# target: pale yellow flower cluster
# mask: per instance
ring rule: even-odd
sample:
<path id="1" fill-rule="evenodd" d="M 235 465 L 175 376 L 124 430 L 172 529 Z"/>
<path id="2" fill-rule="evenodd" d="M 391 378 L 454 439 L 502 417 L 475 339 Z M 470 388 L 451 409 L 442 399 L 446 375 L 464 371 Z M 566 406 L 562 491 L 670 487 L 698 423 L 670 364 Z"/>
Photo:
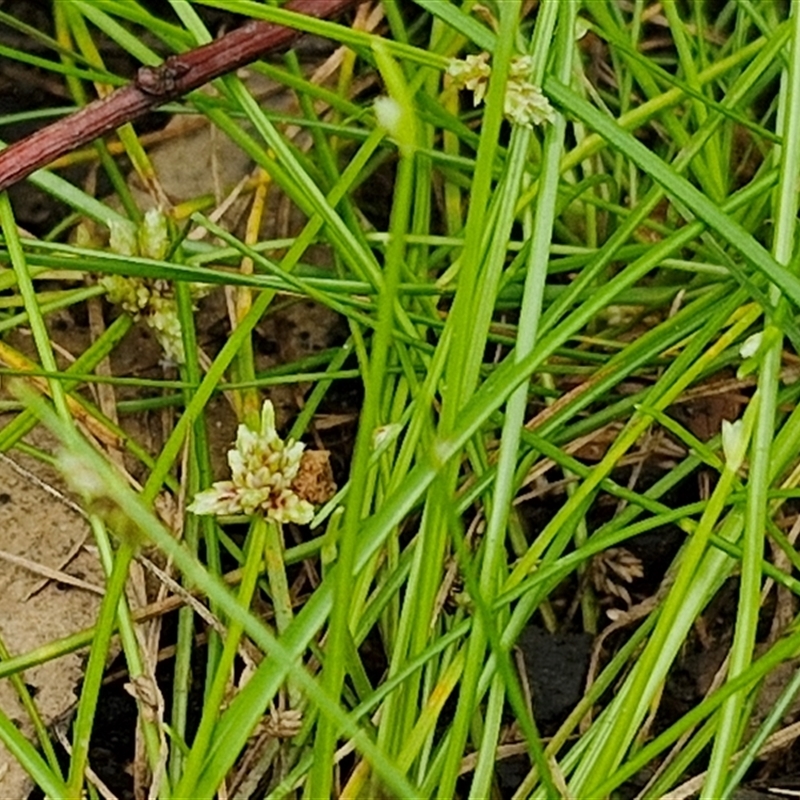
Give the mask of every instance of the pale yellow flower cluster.
<path id="1" fill-rule="evenodd" d="M 151 328 L 162 347 L 167 361 L 178 364 L 185 362 L 181 329 L 173 287 L 166 280 L 108 275 L 100 278 L 100 284 L 105 288 L 109 301 L 120 306 L 137 320 L 142 320 Z M 151 208 L 138 228 L 132 223 L 110 222 L 110 247 L 114 252 L 128 256 L 142 256 L 156 260 L 162 260 L 168 251 L 169 243 L 166 217 L 159 211 Z M 199 297 L 204 289 L 193 287 L 193 294 Z"/>
<path id="2" fill-rule="evenodd" d="M 504 101 L 504 115 L 513 124 L 532 128 L 545 122 L 554 122 L 555 112 L 546 97 L 542 94 L 541 89 L 528 80 L 533 64 L 531 56 L 515 56 L 511 62 Z M 473 105 L 478 106 L 484 99 L 491 71 L 488 53 L 484 52 L 477 55 L 469 55 L 463 60 L 453 58 L 446 72 L 452 77 L 455 87 L 473 92 Z"/>
<path id="3" fill-rule="evenodd" d="M 256 432 L 244 425 L 239 425 L 235 447 L 228 452 L 228 461 L 231 471 L 231 480 L 216 482 L 212 487 L 197 494 L 188 509 L 198 515 L 246 515 L 261 514 L 274 521 L 307 524 L 313 518 L 314 510 L 312 504 L 299 496 L 292 485 L 298 475 L 305 447 L 304 443 L 281 439 L 276 431 L 274 410 L 271 401 L 265 401 L 262 410 L 260 431 Z"/>
<path id="4" fill-rule="evenodd" d="M 172 287 L 167 281 L 108 275 L 100 279 L 100 284 L 105 288 L 109 301 L 120 306 L 137 320 L 143 319 L 154 332 L 164 351 L 166 359 L 173 363 L 180 364 L 184 362 L 184 354 L 181 328 Z"/>
<path id="5" fill-rule="evenodd" d="M 482 102 L 486 92 L 491 71 L 489 63 L 490 54 L 486 51 L 476 55 L 468 55 L 463 59 L 452 59 L 447 69 L 447 74 L 453 78 L 454 85 L 460 89 L 465 89 L 473 93 L 473 103 L 476 107 Z"/>

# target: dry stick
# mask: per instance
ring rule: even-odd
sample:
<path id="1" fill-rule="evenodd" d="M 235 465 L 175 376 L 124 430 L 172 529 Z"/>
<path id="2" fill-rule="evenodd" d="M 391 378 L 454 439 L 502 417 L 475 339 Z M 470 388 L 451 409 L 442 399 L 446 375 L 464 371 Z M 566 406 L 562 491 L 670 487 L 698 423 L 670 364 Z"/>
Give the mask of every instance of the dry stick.
<path id="1" fill-rule="evenodd" d="M 300 31 L 262 21 L 252 20 L 243 26 L 210 43 L 179 55 L 171 55 L 158 67 L 141 67 L 132 83 L 0 151 L 0 192 L 61 156 L 149 112 L 163 104 L 176 99 L 216 78 L 233 71 L 287 45 L 300 35 Z M 295 0 L 286 5 L 285 9 L 317 18 L 327 18 L 340 14 L 357 0 Z"/>

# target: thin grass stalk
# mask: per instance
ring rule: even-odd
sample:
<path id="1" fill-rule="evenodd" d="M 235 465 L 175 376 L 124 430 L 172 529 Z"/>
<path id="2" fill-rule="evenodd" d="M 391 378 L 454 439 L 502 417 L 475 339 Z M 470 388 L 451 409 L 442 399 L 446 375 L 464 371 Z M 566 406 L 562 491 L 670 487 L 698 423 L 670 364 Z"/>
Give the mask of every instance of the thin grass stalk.
<path id="1" fill-rule="evenodd" d="M 293 619 L 292 602 L 287 579 L 283 555 L 285 548 L 282 526 L 278 523 L 268 522 L 264 546 L 264 558 L 275 618 L 276 627 L 279 634 L 284 632 Z"/>
<path id="2" fill-rule="evenodd" d="M 151 66 L 157 65 L 162 59 L 143 42 L 141 37 L 116 21 L 115 17 L 130 21 L 153 34 L 161 41 L 178 50 L 189 49 L 192 45 L 193 39 L 191 34 L 179 26 L 156 16 L 144 8 L 137 2 L 121 4 L 113 0 L 74 0 L 81 11 L 95 26 L 144 64 Z"/>
<path id="3" fill-rule="evenodd" d="M 441 69 L 447 66 L 445 58 L 424 49 L 388 39 L 331 21 L 319 19 L 278 7 L 269 7 L 253 0 L 226 0 L 225 7 L 229 10 L 247 16 L 321 36 L 351 47 L 362 55 L 368 55 L 376 44 L 385 47 L 390 56 L 415 64 Z M 214 6 L 216 0 L 196 0 L 199 4 Z"/>
<path id="4" fill-rule="evenodd" d="M 690 210 L 708 224 L 710 228 L 735 249 L 755 268 L 781 288 L 782 294 L 800 305 L 800 279 L 774 259 L 743 227 L 725 214 L 710 200 L 671 167 L 646 148 L 632 136 L 564 85 L 549 76 L 544 80 L 544 91 L 556 102 L 606 137 L 612 145 L 624 151 L 638 166 L 649 174 Z"/>
<path id="5" fill-rule="evenodd" d="M 465 397 L 469 395 L 478 377 L 476 360 L 480 361 L 488 322 L 476 323 L 475 312 L 484 318 L 492 303 L 491 279 L 487 277 L 487 293 L 482 292 L 484 250 L 488 236 L 487 222 L 492 214 L 489 204 L 497 142 L 502 119 L 505 85 L 519 19 L 519 3 L 513 2 L 500 5 L 501 45 L 495 53 L 479 144 L 466 227 L 465 244 L 459 274 L 458 287 L 447 326 L 453 333 L 441 339 L 437 348 L 450 347 L 445 373 L 446 392 L 442 402 L 440 432 L 446 432 L 452 429 Z M 445 551 L 448 514 L 446 508 L 456 483 L 458 464 L 453 462 L 438 475 L 425 507 L 421 531 L 422 539 L 410 577 L 407 599 L 403 607 L 389 674 L 395 673 L 404 660 L 421 652 L 428 643 L 434 599 L 439 585 Z M 419 677 L 412 675 L 402 697 L 394 696 L 388 700 L 381 719 L 379 743 L 390 752 L 398 752 L 411 729 L 418 712 Z M 513 210 L 511 206 L 498 226 L 493 263 L 486 262 L 486 272 L 497 273 L 501 264 L 500 243 L 508 239 L 503 234 L 510 226 Z M 513 178 L 507 185 L 511 192 L 517 192 Z"/>
<path id="6" fill-rule="evenodd" d="M 331 387 L 336 379 L 340 377 L 358 377 L 359 373 L 355 371 L 345 372 L 340 369 L 352 354 L 352 344 L 349 340 L 337 349 L 325 372 L 321 374 L 317 374 L 314 379 L 314 387 L 304 403 L 303 407 L 289 432 L 288 437 L 298 439 L 307 429 L 313 417 L 316 413 L 327 392 Z M 301 374 L 296 380 L 307 380 Z"/>
<path id="7" fill-rule="evenodd" d="M 385 389 L 386 373 L 395 325 L 395 295 L 401 277 L 414 188 L 414 155 L 418 140 L 413 101 L 401 72 L 395 63 L 381 50 L 376 55 L 393 100 L 399 107 L 405 137 L 401 144 L 390 226 L 390 239 L 387 251 L 381 293 L 378 300 L 378 322 L 370 356 L 369 369 L 351 469 L 348 500 L 345 510 L 342 531 L 338 542 L 337 581 L 334 587 L 335 600 L 327 634 L 326 659 L 323 674 L 324 686 L 332 696 L 339 696 L 344 678 L 344 649 L 349 635 L 350 606 L 352 586 L 351 581 L 369 474 L 369 458 L 374 432 L 380 421 L 380 406 Z M 304 798 L 326 797 L 331 791 L 332 774 L 330 766 L 337 732 L 330 720 L 322 719 L 318 729 L 314 751 L 314 764 L 304 791 Z"/>
<path id="8" fill-rule="evenodd" d="M 94 69 L 84 69 L 71 65 L 66 65 L 28 53 L 22 50 L 3 45 L 0 49 L 0 55 L 18 61 L 59 74 L 76 76 L 91 81 L 97 81 L 112 80 L 122 84 L 120 79 Z"/>
<path id="9" fill-rule="evenodd" d="M 715 719 L 706 719 L 700 728 L 689 738 L 691 730 L 687 731 L 662 762 L 663 773 L 640 793 L 636 800 L 658 800 L 668 795 L 669 789 L 677 784 L 686 776 L 692 765 L 700 759 L 704 750 L 712 743 L 717 726 Z"/>
<path id="10" fill-rule="evenodd" d="M 583 763 L 572 787 L 574 791 L 590 793 L 595 790 L 598 776 L 612 773 L 620 762 L 647 710 L 649 702 L 663 677 L 665 666 L 674 653 L 673 649 L 695 610 L 688 599 L 691 590 L 697 595 L 703 581 L 710 582 L 713 572 L 708 568 L 699 569 L 711 531 L 721 515 L 735 475 L 735 471 L 727 463 L 697 528 L 683 550 L 677 574 L 659 614 L 658 624 L 645 649 L 637 662 L 632 676 L 618 695 L 615 710 L 619 723 L 609 730 L 604 740 Z M 751 426 L 754 409 L 749 418 Z"/>
<path id="11" fill-rule="evenodd" d="M 194 612 L 187 606 L 179 611 L 174 671 L 172 689 L 173 698 L 170 719 L 171 728 L 184 745 L 186 742 L 186 728 L 191 678 L 191 660 L 194 643 Z M 182 375 L 190 385 L 198 385 L 202 376 L 197 358 L 197 345 L 193 311 L 193 302 L 189 284 L 181 282 L 175 286 L 178 315 L 181 327 L 183 347 L 186 359 L 182 369 Z M 209 483 L 209 462 L 208 445 L 204 422 L 201 418 L 195 423 L 190 443 L 191 455 L 188 474 L 182 478 L 189 498 Z M 197 557 L 201 524 L 208 530 L 210 520 L 192 515 L 185 520 L 183 533 L 188 551 Z M 172 786 L 177 784 L 183 772 L 185 757 L 182 747 L 176 742 L 170 749 L 169 773 Z M 207 663 L 212 674 L 211 652 L 218 638 L 215 632 L 209 631 Z M 212 572 L 215 559 L 213 542 L 206 541 L 206 559 Z M 184 403 L 189 403 L 192 389 L 186 388 L 183 397 Z"/>
<path id="12" fill-rule="evenodd" d="M 0 196 L 0 224 L 2 228 L 5 242 L 17 281 L 19 291 L 23 298 L 29 322 L 40 361 L 44 369 L 54 373 L 59 371 L 37 296 L 30 274 L 17 229 L 16 223 L 7 192 L 2 192 Z M 67 397 L 61 382 L 51 379 L 48 382 L 55 407 L 65 424 L 72 424 L 72 419 L 67 403 Z"/>
<path id="13" fill-rule="evenodd" d="M 721 796 L 722 800 L 728 800 L 744 779 L 746 774 L 761 751 L 768 738 L 783 719 L 800 690 L 800 671 L 796 671 L 770 709 L 768 714 L 743 751 L 736 760 L 734 767 L 730 770 Z"/>
<path id="14" fill-rule="evenodd" d="M 560 114 L 545 133 L 539 191 L 530 239 L 531 243 L 514 357 L 519 361 L 533 350 L 537 339 L 542 310 L 542 300 L 554 220 L 559 176 L 559 167 L 566 125 L 565 119 Z M 500 562 L 505 551 L 504 541 L 513 494 L 516 489 L 517 456 L 528 402 L 527 386 L 522 385 L 510 396 L 505 414 L 490 516 L 485 537 L 485 548 L 478 593 L 487 600 L 495 597 L 506 576 Z M 509 687 L 499 671 L 490 690 L 484 734 L 470 790 L 470 798 L 479 798 L 488 795 L 494 771 L 494 751 L 498 741 L 504 696 Z M 557 56 L 553 69 L 562 80 L 567 80 L 572 63 L 576 6 L 567 3 L 558 20 Z M 527 722 L 527 713 L 517 712 L 544 785 L 551 794 L 557 793 L 550 767 L 544 755 L 533 719 Z M 555 16 L 549 19 L 546 12 L 558 10 L 558 3 L 548 3 L 541 8 L 532 49 L 533 54 L 550 38 Z M 498 660 L 502 658 L 498 636 L 487 630 L 493 653 Z M 473 653 L 471 641 L 468 664 L 478 666 L 483 659 L 482 646 L 479 655 Z M 534 71 L 533 82 L 539 84 L 547 62 L 542 60 Z M 466 696 L 472 698 L 481 669 L 475 669 L 471 691 Z M 493 628 L 494 620 L 490 617 L 483 620 L 483 625 Z M 465 682 L 461 692 L 465 692 L 470 683 Z"/>
<path id="15" fill-rule="evenodd" d="M 263 179 L 256 188 L 247 222 L 245 237 L 245 243 L 250 246 L 257 241 L 265 210 L 270 183 L 264 174 Z M 232 367 L 236 379 L 244 382 L 255 381 L 256 375 L 252 335 L 244 339 L 243 344 Z M 241 394 L 241 421 L 253 428 L 257 427 L 260 416 L 261 405 L 258 391 L 254 388 L 244 390 Z M 252 304 L 252 290 L 240 286 L 234 293 L 235 322 L 244 317 Z M 245 274 L 253 274 L 253 260 L 246 256 L 240 261 L 240 273 Z"/>
<path id="16" fill-rule="evenodd" d="M 515 665 L 511 659 L 509 650 L 501 641 L 499 626 L 494 624 L 495 619 L 501 624 L 507 613 L 500 615 L 494 614 L 479 588 L 479 579 L 472 562 L 467 555 L 459 519 L 452 512 L 450 522 L 454 546 L 464 573 L 465 584 L 476 605 L 477 616 L 486 632 L 497 667 L 491 692 L 487 705 L 485 732 L 482 738 L 479 728 L 472 734 L 484 747 L 488 744 L 489 755 L 494 753 L 506 696 L 525 738 L 531 760 L 538 767 L 545 787 L 551 795 L 557 794 L 554 778 L 549 764 L 545 756 L 542 741 L 531 712 L 524 698 Z M 479 761 L 476 766 L 493 774 L 494 762 L 483 750 L 486 766 Z M 474 798 L 479 796 L 481 776 L 477 775 L 469 794 Z"/>
<path id="17" fill-rule="evenodd" d="M 40 307 L 42 315 L 46 317 L 49 314 L 60 309 L 78 305 L 92 298 L 105 293 L 101 287 L 94 286 L 84 288 L 58 294 L 56 299 L 47 301 L 48 293 L 43 292 L 39 293 L 41 302 Z M 17 314 L 11 315 L 0 321 L 0 332 L 8 331 L 21 326 L 28 322 L 28 315 L 26 311 L 22 311 Z M 57 372 L 46 374 L 57 379 L 64 373 Z M 16 304 L 22 304 L 20 298 L 15 298 L 11 301 Z M 41 369 L 42 374 L 47 372 Z"/>
<path id="18" fill-rule="evenodd" d="M 263 554 L 269 590 L 269 594 L 272 604 L 276 627 L 278 634 L 282 634 L 290 625 L 294 617 L 291 594 L 286 571 L 286 565 L 284 559 L 285 545 L 283 527 L 279 522 L 267 521 L 267 528 L 265 537 Z M 289 677 L 287 684 L 290 705 L 291 709 L 302 709 L 305 704 L 301 695 L 293 681 Z"/>
<path id="19" fill-rule="evenodd" d="M 689 41 L 687 27 L 680 15 L 674 0 L 666 0 L 664 7 L 679 55 L 679 61 L 687 83 L 698 95 L 692 104 L 693 113 L 699 126 L 703 125 L 708 115 L 708 105 L 709 93 L 704 94 L 698 80 L 698 74 L 704 63 L 696 64 L 692 47 L 702 50 L 705 30 L 699 15 L 699 9 L 695 9 L 695 18 L 700 24 L 697 28 L 693 43 Z M 712 140 L 707 144 L 704 154 L 705 165 L 709 172 L 711 185 L 717 190 L 713 198 L 719 202 L 727 195 L 727 181 L 722 164 L 722 154 L 719 140 Z"/>
<path id="20" fill-rule="evenodd" d="M 639 204 L 639 176 L 634 166 L 625 160 L 622 154 L 618 153 L 615 160 L 615 176 L 617 185 L 621 185 L 626 181 L 630 200 L 629 204 L 631 208 L 636 208 Z M 623 64 L 617 73 L 621 75 L 618 97 L 620 105 L 620 117 L 624 116 L 630 109 L 633 104 L 633 73 Z M 644 0 L 635 0 L 629 28 L 629 46 L 634 51 L 639 52 L 639 44 L 642 34 L 642 17 L 644 9 Z"/>
<path id="21" fill-rule="evenodd" d="M 214 729 L 227 691 L 232 679 L 234 663 L 244 629 L 241 620 L 233 619 L 229 621 L 222 652 L 209 690 L 204 700 L 204 711 L 198 728 L 185 761 L 185 768 L 175 789 L 177 797 L 191 797 L 196 790 L 196 786 L 213 737 Z M 244 570 L 237 601 L 243 610 L 249 609 L 260 571 L 261 555 L 264 551 L 269 522 L 260 515 L 252 518 L 246 549 L 246 556 Z"/>
<path id="22" fill-rule="evenodd" d="M 140 649 L 140 641 L 137 635 L 126 597 L 122 595 L 119 599 L 114 629 L 119 631 L 122 647 L 125 654 L 129 677 L 134 684 L 141 677 L 147 678 Z M 161 738 L 160 721 L 154 720 L 149 710 L 138 696 L 136 701 L 144 735 L 149 765 L 154 775 L 158 767 L 161 754 Z M 89 519 L 102 566 L 108 581 L 113 574 L 116 561 L 113 544 L 103 521 L 97 514 L 92 514 Z M 92 629 L 92 643 L 96 641 L 99 631 L 99 621 Z M 169 784 L 165 780 L 160 787 L 163 792 L 169 793 Z"/>
<path id="23" fill-rule="evenodd" d="M 752 688 L 781 663 L 796 656 L 800 645 L 800 633 L 793 628 L 787 637 L 779 641 L 762 657 L 753 661 L 747 670 L 723 685 L 720 689 L 697 705 L 666 731 L 658 736 L 639 751 L 634 758 L 624 764 L 597 787 L 596 791 L 605 796 L 655 758 L 688 730 L 700 723 L 715 711 L 730 696 L 739 691 Z"/>
<path id="24" fill-rule="evenodd" d="M 76 25 L 83 41 L 93 43 L 79 13 L 72 13 L 70 6 L 56 3 L 53 8 L 56 33 L 59 42 L 64 49 L 62 53 L 62 62 L 67 66 L 74 66 L 74 57 L 66 54 L 73 50 L 70 29 Z M 118 166 L 111 156 L 104 140 L 100 139 L 94 143 L 94 149 L 110 180 L 115 191 L 118 195 L 127 215 L 134 220 L 141 219 L 141 213 L 133 200 L 130 190 Z M 73 75 L 67 74 L 65 78 L 71 94 L 80 108 L 89 102 L 82 83 Z M 96 50 L 92 47 L 93 67 L 105 68 Z"/>
<path id="25" fill-rule="evenodd" d="M 69 45 L 64 44 L 58 40 L 46 35 L 35 27 L 24 22 L 13 15 L 4 12 L 0 14 L 0 21 L 9 27 L 25 35 L 30 37 L 48 49 L 70 59 L 74 56 Z M 79 56 L 75 59 L 82 62 L 85 66 L 86 61 Z"/>
<path id="26" fill-rule="evenodd" d="M 565 128 L 564 118 L 560 117 L 545 133 L 543 171 L 531 238 L 532 244 L 527 264 L 526 282 L 520 314 L 520 325 L 514 355 L 517 361 L 533 349 L 537 334 L 551 237 L 559 175 L 558 167 Z M 506 410 L 490 514 L 485 535 L 479 589 L 485 600 L 493 597 L 503 579 L 501 559 L 504 554 L 508 513 L 515 488 L 514 475 L 521 431 L 528 398 L 527 386 L 522 385 L 511 395 Z M 446 797 L 454 791 L 457 772 L 466 741 L 466 723 L 474 712 L 474 698 L 488 640 L 488 634 L 484 627 L 487 623 L 478 619 L 473 626 L 464 675 L 459 692 L 459 702 L 440 789 Z M 559 10 L 558 3 L 548 2 L 541 7 L 531 48 L 535 61 L 531 79 L 536 85 L 540 82 L 547 63 L 548 49 L 546 45 L 552 38 Z M 487 758 L 492 760 L 499 719 L 495 714 L 495 725 L 486 726 L 471 791 L 473 795 L 487 792 L 491 771 L 487 769 Z M 564 30 L 572 31 L 575 16 L 564 6 L 559 25 L 559 71 L 562 76 L 571 63 L 571 52 L 565 45 Z M 528 151 L 530 135 L 521 129 L 511 147 L 512 164 L 514 150 Z"/>
<path id="27" fill-rule="evenodd" d="M 762 356 L 757 392 L 753 402 L 759 401 L 758 415 L 750 460 L 745 528 L 738 611 L 728 673 L 728 680 L 747 669 L 752 657 L 760 606 L 761 564 L 766 531 L 764 521 L 768 514 L 767 499 L 771 468 L 771 452 L 775 435 L 775 420 L 783 344 L 783 338 L 773 326 L 773 336 L 764 331 L 765 341 L 770 341 L 769 349 Z M 800 114 L 796 107 L 800 99 L 800 10 L 795 2 L 792 7 L 793 32 L 789 70 L 784 76 L 780 117 L 783 121 L 783 146 L 779 152 L 781 176 L 776 192 L 774 253 L 775 260 L 788 266 L 794 254 L 797 205 L 797 177 L 800 166 Z M 743 714 L 744 695 L 739 693 L 730 697 L 722 707 L 704 791 L 711 797 L 721 793 L 727 779 L 729 761 L 742 731 L 739 721 Z M 774 286 L 770 296 L 779 306 L 775 314 L 783 316 L 789 311 Z"/>
<path id="28" fill-rule="evenodd" d="M 197 45 L 208 44 L 213 38 L 192 5 L 184 0 L 170 0 L 171 6 L 187 30 L 191 32 Z M 257 240 L 264 209 L 268 184 L 264 182 L 258 182 L 246 227 L 245 244 L 252 245 Z M 243 337 L 241 346 L 234 359 L 232 367 L 235 380 L 245 382 L 255 380 L 255 373 L 252 337 Z M 239 410 L 240 421 L 254 429 L 258 427 L 260 408 L 257 393 L 252 390 L 243 390 Z M 230 322 L 234 328 L 252 307 L 252 293 L 245 287 L 240 287 L 235 293 L 234 306 L 237 318 Z M 239 270 L 243 275 L 252 273 L 252 259 L 245 255 L 240 262 Z"/>
<path id="29" fill-rule="evenodd" d="M 176 635 L 174 670 L 172 682 L 172 701 L 169 718 L 172 741 L 169 757 L 169 774 L 172 785 L 177 785 L 184 770 L 185 753 L 182 745 L 186 746 L 187 734 L 187 719 L 191 681 L 191 660 L 194 641 L 194 611 L 187 606 L 178 611 L 178 627 Z M 196 518 L 188 518 L 184 526 L 184 537 L 191 552 L 196 554 L 200 520 Z M 192 468 L 186 484 L 188 492 L 195 493 L 200 490 L 195 455 L 195 464 Z"/>
<path id="30" fill-rule="evenodd" d="M 759 311 L 752 308 L 732 325 L 723 335 L 698 358 L 700 347 L 719 332 L 720 327 L 730 323 L 729 317 L 743 299 L 741 290 L 718 307 L 709 318 L 701 333 L 695 336 L 689 345 L 674 362 L 648 394 L 648 404 L 659 409 L 665 408 L 690 384 L 709 362 L 751 325 L 759 317 Z M 600 463 L 578 489 L 566 505 L 560 509 L 515 567 L 506 583 L 506 588 L 511 588 L 522 579 L 549 549 L 553 541 L 562 532 L 574 513 L 575 507 L 584 502 L 596 489 L 602 479 L 606 477 L 617 462 L 651 423 L 641 415 L 634 415 L 612 445 Z"/>
<path id="31" fill-rule="evenodd" d="M 0 739 L 11 755 L 26 771 L 36 783 L 50 797 L 68 798 L 68 788 L 62 777 L 51 769 L 34 746 L 22 734 L 11 719 L 0 710 Z"/>
<path id="32" fill-rule="evenodd" d="M 17 694 L 22 705 L 32 724 L 38 740 L 38 746 L 46 757 L 48 767 L 59 780 L 63 781 L 64 777 L 56 754 L 50 734 L 32 696 L 31 692 L 20 674 L 16 673 L 10 676 L 10 682 Z M 11 657 L 10 653 L 2 639 L 0 639 L 0 659 L 7 662 Z"/>
<path id="33" fill-rule="evenodd" d="M 213 37 L 202 20 L 202 19 L 191 3 L 186 0 L 169 0 L 169 4 L 183 25 L 185 29 L 192 36 L 195 45 L 201 45 L 206 44 L 212 41 Z M 171 41 L 175 42 L 178 35 L 185 33 L 175 25 L 175 35 L 170 37 Z"/>
<path id="34" fill-rule="evenodd" d="M 63 372 L 57 371 L 50 371 L 46 373 L 56 379 L 60 376 L 64 377 L 63 385 L 65 392 L 70 392 L 78 385 L 79 380 L 69 376 L 76 374 L 80 374 L 85 370 L 91 370 L 106 357 L 130 328 L 132 324 L 131 318 L 126 315 L 120 317 L 109 326 L 100 338 L 91 345 L 70 365 Z M 4 452 L 10 449 L 35 427 L 37 420 L 34 414 L 26 409 L 19 414 L 9 423 L 0 430 L 0 452 Z"/>
<path id="35" fill-rule="evenodd" d="M 701 85 L 711 82 L 743 63 L 757 60 L 766 48 L 778 47 L 777 52 L 784 46 L 791 32 L 788 22 L 778 27 L 772 37 L 759 39 L 756 47 L 746 46 L 725 59 L 716 62 L 698 76 Z M 634 130 L 685 100 L 685 92 L 678 86 L 640 105 L 619 117 L 616 122 L 626 130 Z M 583 140 L 564 157 L 562 172 L 570 170 L 591 154 L 608 146 L 607 140 L 598 133 L 592 133 Z M 521 207 L 529 203 L 539 187 L 535 182 L 529 191 L 522 196 L 520 203 Z"/>
<path id="36" fill-rule="evenodd" d="M 96 712 L 98 695 L 101 685 L 110 642 L 120 601 L 124 596 L 124 589 L 136 544 L 123 538 L 117 550 L 103 599 L 85 673 L 72 734 L 72 750 L 65 796 L 69 800 L 80 800 L 82 796 L 92 728 Z M 134 535 L 129 531 L 125 536 Z"/>

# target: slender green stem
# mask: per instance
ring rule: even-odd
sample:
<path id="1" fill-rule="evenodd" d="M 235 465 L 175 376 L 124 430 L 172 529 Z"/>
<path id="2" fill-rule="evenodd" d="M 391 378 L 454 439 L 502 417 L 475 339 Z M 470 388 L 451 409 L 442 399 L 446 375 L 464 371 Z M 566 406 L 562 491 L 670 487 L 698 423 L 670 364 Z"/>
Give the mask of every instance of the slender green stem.
<path id="1" fill-rule="evenodd" d="M 130 565 L 135 552 L 135 543 L 123 537 L 115 555 L 113 566 L 102 602 L 95 634 L 86 669 L 75 721 L 73 727 L 72 750 L 65 797 L 76 800 L 82 798 L 92 728 L 109 645 L 114 628 L 114 620 L 117 614 L 118 605 L 123 595 Z"/>

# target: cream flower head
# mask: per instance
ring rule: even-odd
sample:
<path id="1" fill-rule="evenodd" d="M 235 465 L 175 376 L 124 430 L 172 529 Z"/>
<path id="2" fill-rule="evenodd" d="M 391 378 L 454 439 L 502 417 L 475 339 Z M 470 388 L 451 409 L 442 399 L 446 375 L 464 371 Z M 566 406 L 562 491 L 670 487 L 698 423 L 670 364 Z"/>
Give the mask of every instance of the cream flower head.
<path id="1" fill-rule="evenodd" d="M 152 330 L 163 349 L 167 363 L 182 364 L 185 360 L 181 328 L 174 288 L 168 280 L 112 275 L 101 276 L 99 283 L 106 291 L 109 301 L 119 306 L 136 320 L 143 320 Z M 139 227 L 129 221 L 109 221 L 110 237 L 109 248 L 120 255 L 134 256 L 139 255 L 156 260 L 164 259 L 169 249 L 169 233 L 166 215 L 155 209 L 149 209 Z M 198 299 L 207 293 L 207 288 L 198 284 L 191 284 L 192 297 Z"/>
<path id="2" fill-rule="evenodd" d="M 293 486 L 301 467 L 305 445 L 290 439 L 283 441 L 276 432 L 274 408 L 270 401 L 265 401 L 262 410 L 260 431 L 254 431 L 243 424 L 239 426 L 235 446 L 228 453 L 228 461 L 231 471 L 231 480 L 216 482 L 212 487 L 197 494 L 187 510 L 199 515 L 247 515 L 260 514 L 277 522 L 309 523 L 314 515 L 313 505 L 298 495 Z"/>
<path id="3" fill-rule="evenodd" d="M 504 116 L 513 124 L 531 128 L 555 120 L 555 113 L 547 98 L 543 95 L 540 88 L 528 80 L 533 66 L 533 58 L 527 55 L 513 57 L 510 66 L 504 101 Z M 447 70 L 457 88 L 473 92 L 473 103 L 476 107 L 484 99 L 491 71 L 488 53 L 484 52 L 477 55 L 468 55 L 464 60 L 452 59 Z"/>

